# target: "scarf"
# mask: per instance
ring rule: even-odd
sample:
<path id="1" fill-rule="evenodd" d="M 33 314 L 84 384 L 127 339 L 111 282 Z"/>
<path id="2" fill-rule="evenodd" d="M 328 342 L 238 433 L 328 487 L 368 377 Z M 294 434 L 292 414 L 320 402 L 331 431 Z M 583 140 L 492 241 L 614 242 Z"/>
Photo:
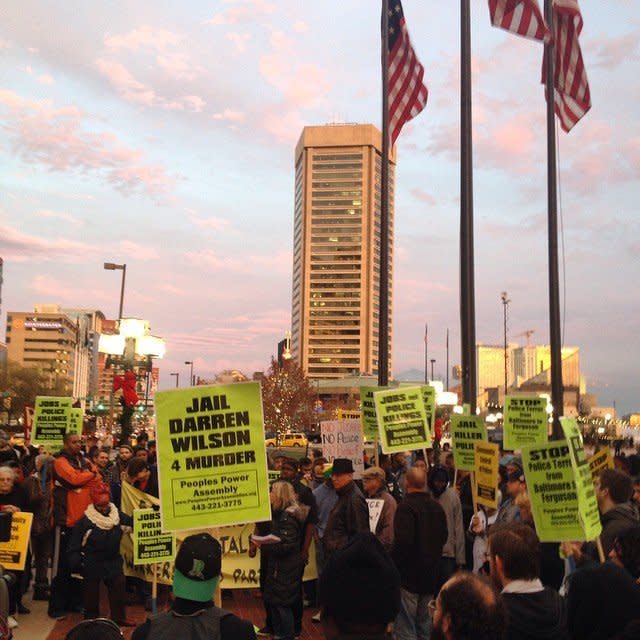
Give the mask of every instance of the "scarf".
<path id="1" fill-rule="evenodd" d="M 118 526 L 120 522 L 118 510 L 113 503 L 109 503 L 110 510 L 108 515 L 105 515 L 98 511 L 92 503 L 86 509 L 85 514 L 91 522 L 101 529 L 105 530 L 109 530 L 116 526 Z"/>

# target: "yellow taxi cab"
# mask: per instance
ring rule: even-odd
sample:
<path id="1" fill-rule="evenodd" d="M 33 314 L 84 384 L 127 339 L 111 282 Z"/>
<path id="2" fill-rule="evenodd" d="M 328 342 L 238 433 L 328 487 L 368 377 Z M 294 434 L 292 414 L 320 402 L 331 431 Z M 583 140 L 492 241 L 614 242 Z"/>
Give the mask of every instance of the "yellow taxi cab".
<path id="1" fill-rule="evenodd" d="M 265 440 L 265 445 L 269 447 L 306 447 L 308 444 L 308 440 L 305 434 L 303 433 L 290 432 L 271 438 Z"/>

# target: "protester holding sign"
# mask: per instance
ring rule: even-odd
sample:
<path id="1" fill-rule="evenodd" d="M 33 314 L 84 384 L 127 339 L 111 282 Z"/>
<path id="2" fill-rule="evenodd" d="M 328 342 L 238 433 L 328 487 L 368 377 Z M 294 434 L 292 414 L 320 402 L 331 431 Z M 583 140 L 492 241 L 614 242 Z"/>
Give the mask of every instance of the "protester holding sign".
<path id="1" fill-rule="evenodd" d="M 89 619 L 100 617 L 99 606 L 99 594 L 101 580 L 105 584 L 109 598 L 111 620 L 122 626 L 136 626 L 126 619 L 124 603 L 124 589 L 125 585 L 120 548 L 122 533 L 121 525 L 132 526 L 132 519 L 119 511 L 110 500 L 109 486 L 102 483 L 93 485 L 91 492 L 92 503 L 87 508 L 84 515 L 74 527 L 68 549 L 69 560 L 72 570 L 80 573 L 83 578 L 84 618 Z"/>
<path id="2" fill-rule="evenodd" d="M 14 469 L 7 466 L 0 466 L 0 511 L 7 513 L 14 513 L 26 510 L 28 507 L 28 500 L 27 495 L 21 486 L 16 484 L 16 473 Z M 15 571 L 16 578 L 15 581 L 10 587 L 10 614 L 14 614 L 16 611 L 21 614 L 27 614 L 31 611 L 22 604 L 22 571 Z"/>
<path id="3" fill-rule="evenodd" d="M 364 471 L 362 481 L 371 515 L 371 506 L 372 502 L 382 502 L 382 507 L 379 512 L 379 516 L 372 531 L 381 542 L 386 551 L 390 551 L 393 544 L 394 534 L 394 517 L 396 512 L 397 504 L 395 499 L 389 495 L 386 485 L 386 474 L 380 467 L 370 467 Z"/>

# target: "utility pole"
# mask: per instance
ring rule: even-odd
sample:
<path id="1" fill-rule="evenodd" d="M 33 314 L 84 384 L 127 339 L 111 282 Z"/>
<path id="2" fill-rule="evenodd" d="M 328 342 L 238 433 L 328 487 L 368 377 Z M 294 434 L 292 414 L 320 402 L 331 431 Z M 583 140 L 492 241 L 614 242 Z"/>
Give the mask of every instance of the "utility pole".
<path id="1" fill-rule="evenodd" d="M 508 384 L 508 352 L 507 329 L 507 312 L 510 299 L 508 299 L 507 292 L 503 291 L 501 294 L 501 298 L 503 306 L 503 314 L 504 336 L 504 395 L 507 396 Z"/>

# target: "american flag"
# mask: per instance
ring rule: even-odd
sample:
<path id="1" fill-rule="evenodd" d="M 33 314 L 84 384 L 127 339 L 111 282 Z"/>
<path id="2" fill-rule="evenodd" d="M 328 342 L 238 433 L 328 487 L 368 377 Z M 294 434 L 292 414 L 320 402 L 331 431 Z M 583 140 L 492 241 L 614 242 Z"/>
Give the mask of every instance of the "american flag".
<path id="1" fill-rule="evenodd" d="M 490 17 L 492 25 L 525 37 L 546 42 L 550 36 L 550 32 L 544 20 L 537 0 L 489 0 Z"/>
<path id="2" fill-rule="evenodd" d="M 554 0 L 553 8 L 554 54 L 554 88 L 555 112 L 564 131 L 569 132 L 572 128 L 591 108 L 591 99 L 588 81 L 578 38 L 584 25 L 577 0 Z M 542 82 L 546 82 L 546 65 L 543 61 Z"/>
<path id="3" fill-rule="evenodd" d="M 424 69 L 417 58 L 411 44 L 400 0 L 389 0 L 388 21 L 388 65 L 389 133 L 392 146 L 405 123 L 419 114 L 427 104 L 428 92 L 427 87 L 423 84 Z"/>

